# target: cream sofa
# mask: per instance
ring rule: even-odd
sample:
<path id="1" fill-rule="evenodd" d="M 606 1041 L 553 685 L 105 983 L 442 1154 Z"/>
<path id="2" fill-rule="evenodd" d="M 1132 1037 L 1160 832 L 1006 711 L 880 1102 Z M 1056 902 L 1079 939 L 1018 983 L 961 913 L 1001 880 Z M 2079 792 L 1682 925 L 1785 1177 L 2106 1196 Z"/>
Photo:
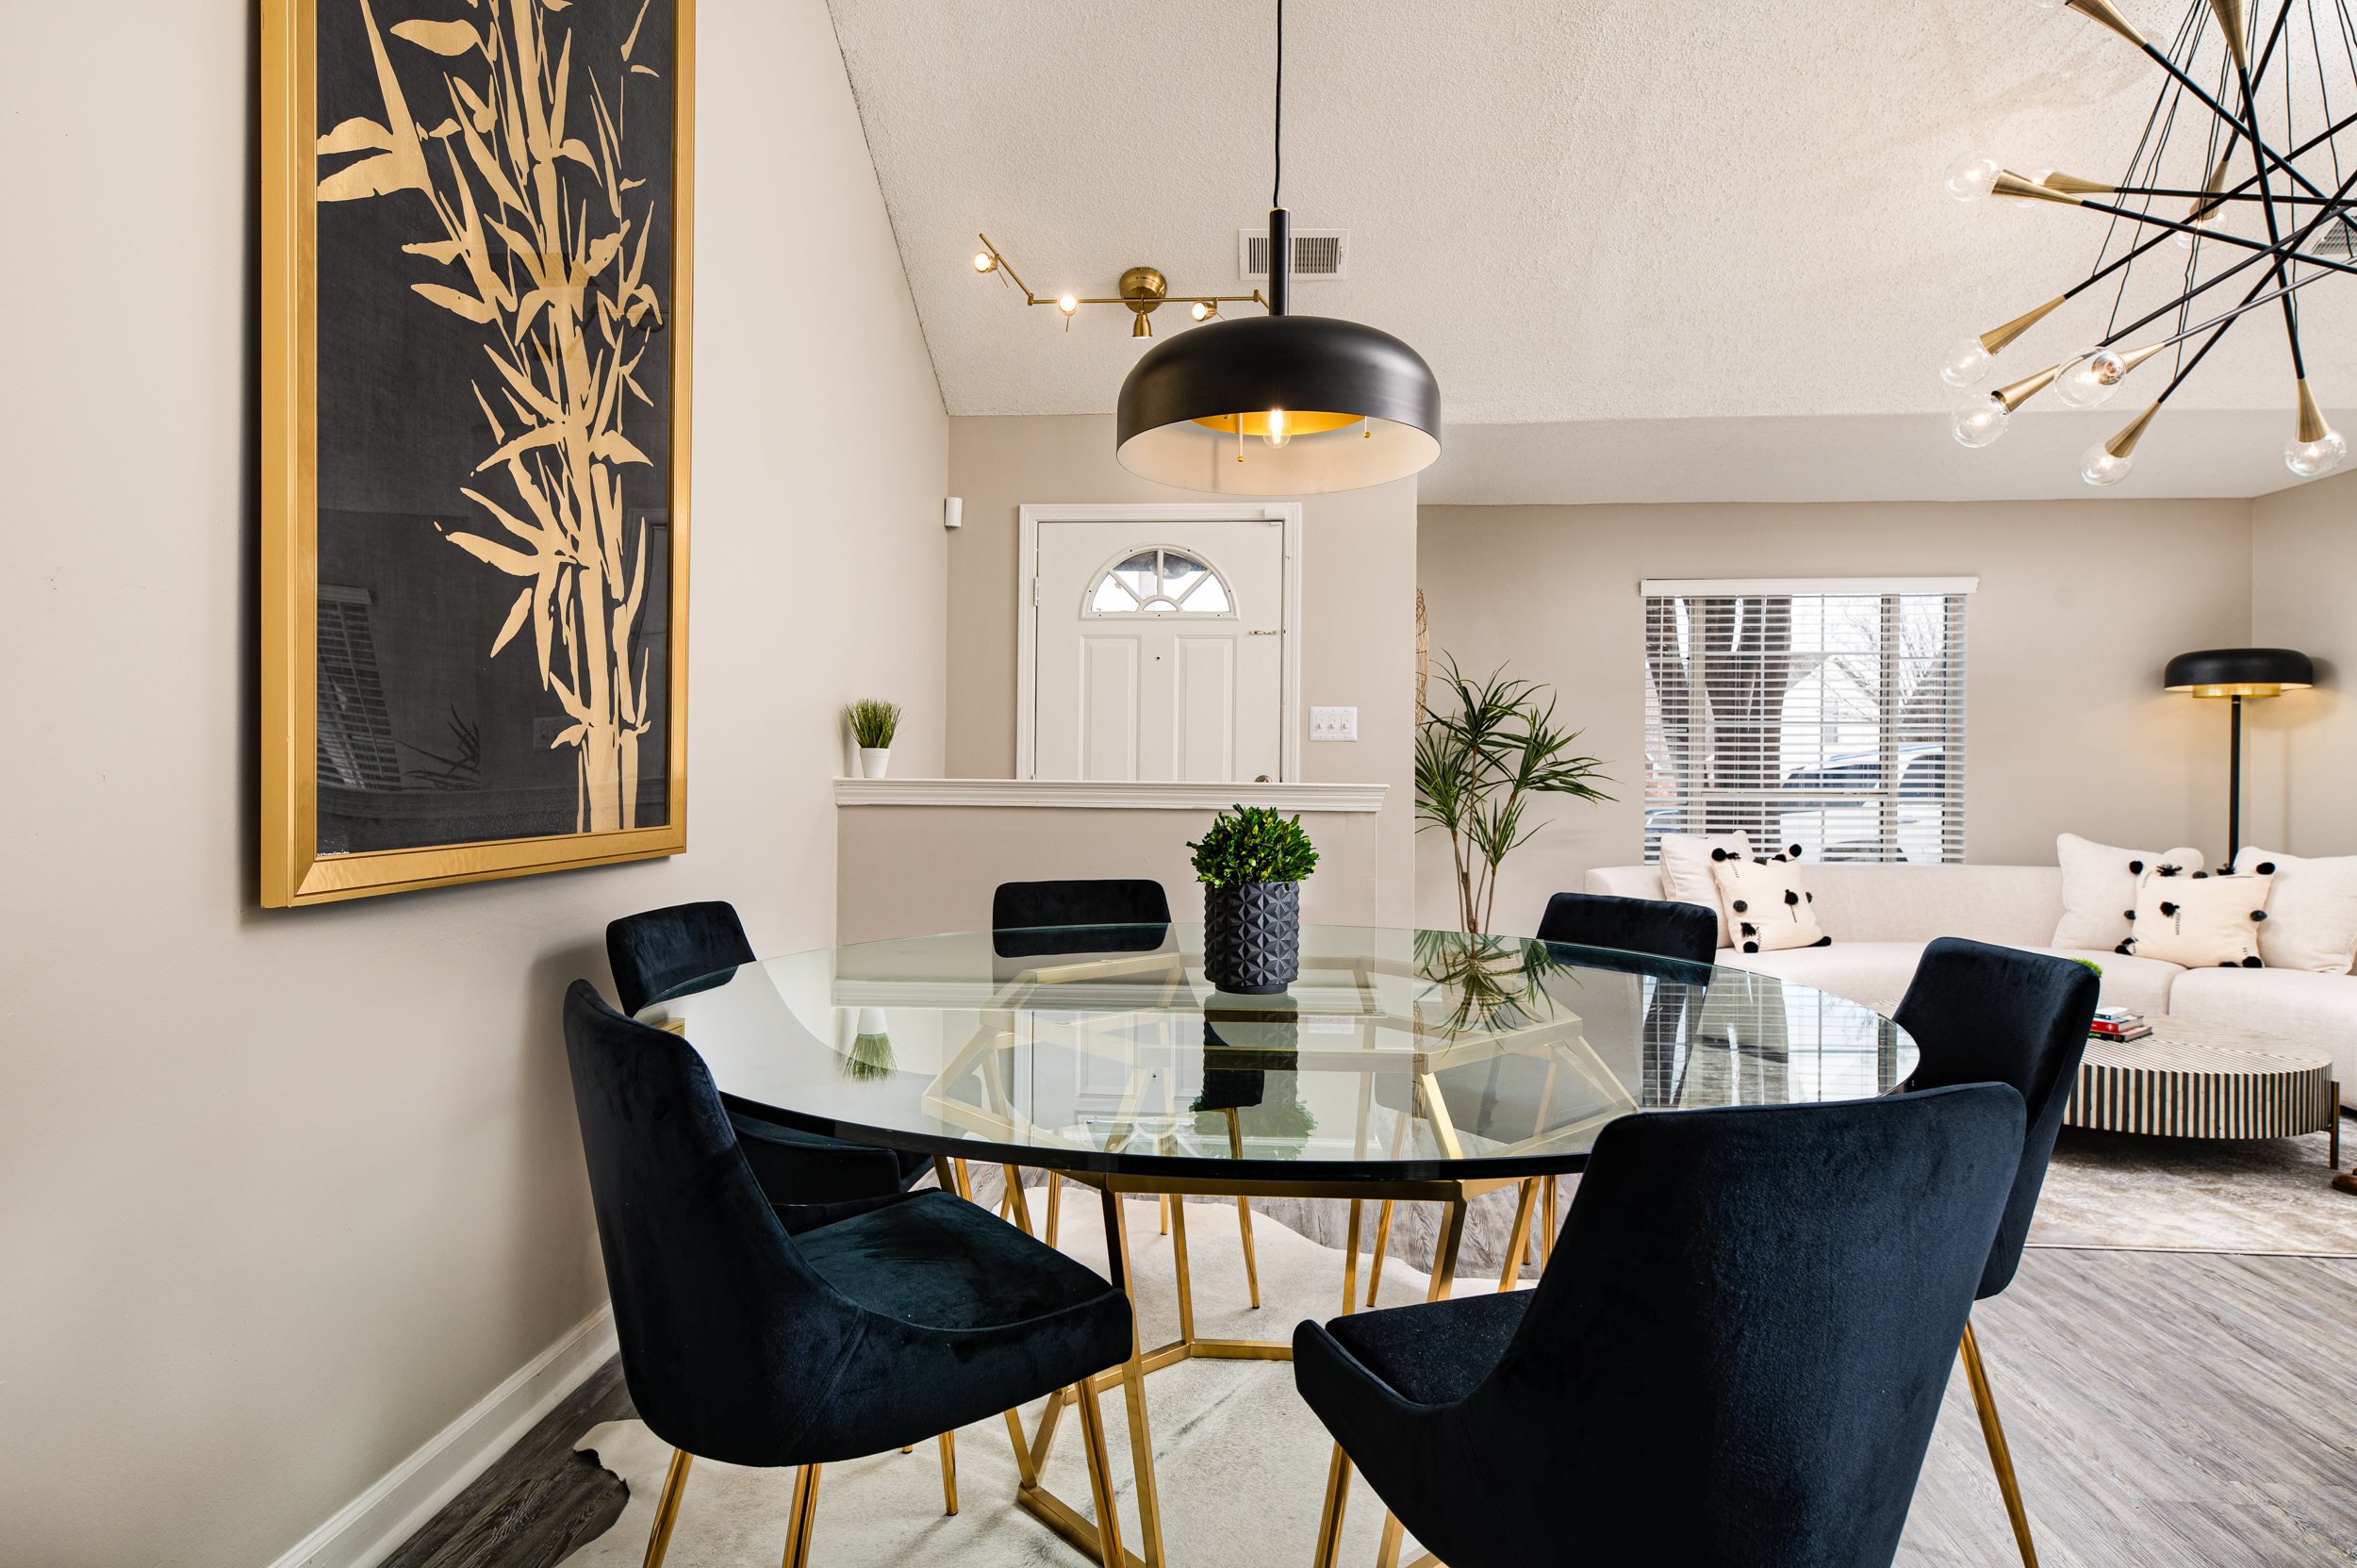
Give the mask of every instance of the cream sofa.
<path id="1" fill-rule="evenodd" d="M 2242 1025 L 2330 1051 L 2345 1104 L 2357 1108 L 2357 976 L 2278 969 L 2184 968 L 2160 960 L 2049 946 L 2063 912 L 2061 870 L 2046 867 L 1812 864 L 1805 869 L 1820 924 L 1832 940 L 1830 946 L 1748 955 L 1722 949 L 1720 963 L 1804 982 L 1888 1013 L 1904 994 L 1926 943 L 1939 936 L 1959 936 L 2093 961 L 2102 966 L 2102 1002 L 2154 1015 L 2166 1014 Z M 1591 868 L 1584 881 L 1588 892 L 1656 900 L 1664 896 L 1657 866 Z"/>

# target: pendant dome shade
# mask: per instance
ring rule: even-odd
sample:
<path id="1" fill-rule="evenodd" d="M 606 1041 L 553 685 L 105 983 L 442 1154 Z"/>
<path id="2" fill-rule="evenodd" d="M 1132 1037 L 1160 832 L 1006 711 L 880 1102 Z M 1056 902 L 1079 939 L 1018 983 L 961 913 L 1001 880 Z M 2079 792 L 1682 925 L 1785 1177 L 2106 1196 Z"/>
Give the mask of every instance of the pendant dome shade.
<path id="1" fill-rule="evenodd" d="M 1117 404 L 1117 458 L 1124 468 L 1146 479 L 1195 491 L 1244 495 L 1307 494 L 1354 489 L 1409 476 L 1430 465 L 1440 454 L 1441 404 L 1437 381 L 1424 359 L 1405 341 L 1370 326 L 1336 318 L 1274 314 L 1198 326 L 1160 343 L 1141 358 L 1124 382 Z M 1261 437 L 1271 410 L 1282 410 L 1294 435 L 1276 447 Z"/>

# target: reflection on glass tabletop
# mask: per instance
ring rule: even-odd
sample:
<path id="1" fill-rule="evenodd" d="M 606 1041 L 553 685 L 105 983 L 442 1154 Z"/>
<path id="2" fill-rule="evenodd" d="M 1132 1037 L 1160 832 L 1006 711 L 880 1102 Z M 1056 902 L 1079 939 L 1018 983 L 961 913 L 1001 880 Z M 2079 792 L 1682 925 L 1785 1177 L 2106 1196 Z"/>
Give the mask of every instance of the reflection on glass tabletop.
<path id="1" fill-rule="evenodd" d="M 1521 938 L 1374 928 L 1304 926 L 1299 979 L 1281 996 L 1219 993 L 1204 979 L 1199 924 L 968 933 L 863 943 L 771 958 L 677 986 L 641 1010 L 640 1019 L 684 1032 L 727 1097 L 811 1131 L 970 1159 L 1096 1171 L 1173 1172 L 1176 1161 L 1207 1178 L 1416 1180 L 1575 1171 L 1607 1121 L 1636 1111 L 1856 1098 L 1891 1092 L 1915 1070 L 1915 1046 L 1893 1022 L 1860 1004 L 1768 975 Z"/>

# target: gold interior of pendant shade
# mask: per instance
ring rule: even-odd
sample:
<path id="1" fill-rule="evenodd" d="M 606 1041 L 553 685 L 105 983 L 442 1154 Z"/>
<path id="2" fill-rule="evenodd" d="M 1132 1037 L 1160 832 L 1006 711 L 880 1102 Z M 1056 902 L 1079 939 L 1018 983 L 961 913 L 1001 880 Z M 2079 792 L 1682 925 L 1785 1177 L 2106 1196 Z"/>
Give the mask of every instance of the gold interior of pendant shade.
<path id="1" fill-rule="evenodd" d="M 1360 423 L 1363 416 L 1345 413 L 1287 410 L 1286 422 L 1291 436 L 1310 435 L 1343 428 Z M 1243 422 L 1243 433 L 1251 436 L 1265 436 L 1267 423 L 1267 411 L 1242 414 L 1197 417 L 1192 422 L 1223 434 L 1236 434 L 1239 418 Z"/>
<path id="2" fill-rule="evenodd" d="M 2261 683 L 2239 683 L 2207 684 L 2171 689 L 2198 698 L 2229 698 L 2266 699 L 2277 697 L 2288 689 L 2308 689 L 2305 685 L 2265 682 Z"/>

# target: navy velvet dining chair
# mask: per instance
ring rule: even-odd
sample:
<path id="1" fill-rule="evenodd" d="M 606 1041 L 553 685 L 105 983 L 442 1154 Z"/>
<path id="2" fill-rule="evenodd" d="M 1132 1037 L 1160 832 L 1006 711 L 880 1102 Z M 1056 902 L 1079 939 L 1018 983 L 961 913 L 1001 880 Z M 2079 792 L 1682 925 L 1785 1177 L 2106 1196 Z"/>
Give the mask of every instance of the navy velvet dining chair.
<path id="1" fill-rule="evenodd" d="M 727 901 L 712 900 L 656 909 L 611 921 L 606 932 L 607 950 L 622 1012 L 635 1015 L 656 998 L 701 981 L 721 983 L 735 968 L 757 961 L 736 910 Z M 805 1204 L 850 1201 L 909 1190 L 931 1166 L 923 1154 L 862 1145 L 782 1126 L 743 1104 L 730 1102 L 730 1116 L 763 1190 L 777 1203 Z"/>
<path id="2" fill-rule="evenodd" d="M 773 1204 L 758 1184 L 702 1060 L 684 1040 L 616 1014 L 587 982 L 575 982 L 565 998 L 565 1036 L 596 1219 L 628 1390 L 648 1428 L 676 1449 L 655 1512 L 645 1565 L 660 1568 L 694 1457 L 753 1467 L 798 1467 L 784 1560 L 792 1568 L 807 1563 L 821 1465 L 887 1451 L 1069 1389 L 1080 1411 L 1100 1546 L 1117 1553 L 1119 1535 L 1095 1374 L 1130 1362 L 1134 1335 L 1128 1299 L 1099 1276 L 949 1193 L 924 1191 L 800 1211 Z"/>
<path id="3" fill-rule="evenodd" d="M 1714 963 L 1718 945 L 1719 915 L 1707 906 L 1677 901 L 1565 892 L 1552 896 L 1535 934 L 1541 941 L 1634 952 L 1708 966 Z"/>
<path id="4" fill-rule="evenodd" d="M 1402 1527 L 1451 1568 L 1499 1568 L 1539 1561 L 1709 1564 L 1714 1568 L 1887 1568 L 1894 1557 L 1960 1335 L 2019 1164 L 2024 1120 L 2021 1097 L 2003 1084 L 1979 1084 L 1861 1101 L 1632 1114 L 1607 1125 L 1573 1202 L 1553 1261 L 1535 1291 L 1473 1296 L 1299 1324 L 1294 1339 L 1296 1387 L 1336 1439 L 1314 1563 L 1333 1568 L 1354 1464 L 1390 1510 L 1382 1552 L 1394 1560 Z"/>
<path id="5" fill-rule="evenodd" d="M 1956 938 L 1942 938 L 1928 945 L 1894 1019 L 1915 1039 L 1920 1057 L 1910 1084 L 1920 1089 L 1984 1080 L 2005 1082 L 2019 1092 L 2027 1108 L 2027 1136 L 2004 1216 L 1976 1291 L 1984 1300 L 2007 1289 L 2018 1268 L 2054 1146 L 2079 1071 L 2101 986 L 2096 971 L 2073 960 Z M 1974 1332 L 1968 1322 L 1959 1343 L 1986 1445 L 2025 1568 L 2037 1568 L 2034 1543 L 2001 1420 Z"/>
<path id="6" fill-rule="evenodd" d="M 1719 914 L 1706 906 L 1667 900 L 1561 892 L 1551 898 L 1535 934 L 1540 941 L 1666 959 L 1701 967 L 1693 974 L 1661 971 L 1689 983 L 1705 983 L 1718 948 Z M 1522 1197 L 1536 1195 L 1538 1247 L 1541 1268 L 1549 1258 L 1558 1228 L 1560 1178 L 1531 1178 Z M 1462 1125 L 1470 1107 L 1453 1102 L 1459 1093 L 1477 1101 L 1516 1100 L 1537 1106 L 1544 1097 L 1535 1090 L 1515 1096 L 1484 1074 L 1474 1087 L 1459 1088 L 1462 1074 L 1441 1077 L 1443 1095 L 1451 1098 L 1450 1114 Z M 1394 1213 L 1394 1201 L 1382 1202 L 1375 1233 L 1366 1302 L 1372 1308 L 1377 1301 Z M 1490 1066 L 1488 1073 L 1542 1073 L 1545 1065 L 1526 1057 L 1506 1057 Z M 1510 1245 L 1501 1288 L 1509 1288 L 1520 1273 L 1523 1247 Z M 1387 1101 L 1388 1108 L 1407 1112 L 1409 1108 Z"/>

